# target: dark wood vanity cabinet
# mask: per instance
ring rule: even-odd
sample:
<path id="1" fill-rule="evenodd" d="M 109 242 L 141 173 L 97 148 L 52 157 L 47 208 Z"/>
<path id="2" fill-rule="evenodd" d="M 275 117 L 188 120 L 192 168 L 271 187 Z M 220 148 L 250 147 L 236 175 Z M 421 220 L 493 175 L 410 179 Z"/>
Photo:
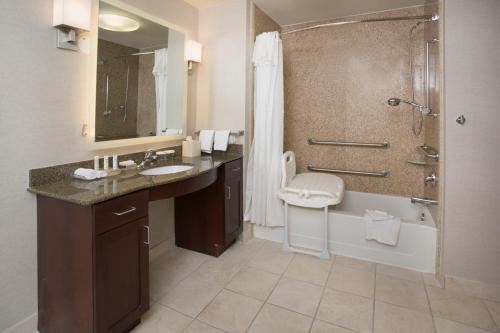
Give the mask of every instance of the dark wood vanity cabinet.
<path id="1" fill-rule="evenodd" d="M 139 323 L 141 315 L 149 309 L 149 283 L 148 208 L 149 194 L 147 190 L 137 192 L 91 206 L 82 206 L 55 199 L 38 196 L 38 246 L 39 298 L 39 329 L 40 333 L 63 332 L 125 332 Z"/>
<path id="2" fill-rule="evenodd" d="M 243 198 L 242 159 L 238 159 L 218 168 L 217 182 L 200 191 L 175 198 L 175 225 L 176 245 L 188 249 L 218 257 L 238 238 L 243 229 Z"/>
<path id="3" fill-rule="evenodd" d="M 151 201 L 175 197 L 175 237 L 178 246 L 215 256 L 219 256 L 242 232 L 242 159 L 238 159 L 189 178 L 152 187 L 91 205 L 85 206 L 37 194 L 38 236 L 38 271 L 39 333 L 116 333 L 127 332 L 140 322 L 141 315 L 149 309 L 149 248 L 148 203 Z"/>

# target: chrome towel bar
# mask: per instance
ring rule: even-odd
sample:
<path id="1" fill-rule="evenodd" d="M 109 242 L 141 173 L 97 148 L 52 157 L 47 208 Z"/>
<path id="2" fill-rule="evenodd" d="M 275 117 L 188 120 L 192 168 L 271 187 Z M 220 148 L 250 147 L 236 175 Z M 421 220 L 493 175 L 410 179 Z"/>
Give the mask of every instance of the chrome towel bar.
<path id="1" fill-rule="evenodd" d="M 230 131 L 230 135 L 238 136 L 242 136 L 246 133 L 245 132 L 244 130 L 241 130 L 237 131 Z M 200 134 L 200 130 L 198 130 L 194 132 L 195 135 L 199 135 Z"/>
<path id="2" fill-rule="evenodd" d="M 321 140 L 317 140 L 309 138 L 307 142 L 311 145 L 327 145 L 342 146 L 357 147 L 378 148 L 388 148 L 389 146 L 389 142 L 387 141 L 382 142 L 384 143 L 371 143 L 355 142 L 333 141 Z"/>
<path id="3" fill-rule="evenodd" d="M 315 167 L 311 165 L 308 165 L 307 168 L 309 171 L 322 172 L 335 173 L 353 175 L 363 176 L 376 177 L 388 177 L 390 173 L 389 171 L 375 172 L 356 171 L 350 170 L 344 170 L 325 168 Z"/>

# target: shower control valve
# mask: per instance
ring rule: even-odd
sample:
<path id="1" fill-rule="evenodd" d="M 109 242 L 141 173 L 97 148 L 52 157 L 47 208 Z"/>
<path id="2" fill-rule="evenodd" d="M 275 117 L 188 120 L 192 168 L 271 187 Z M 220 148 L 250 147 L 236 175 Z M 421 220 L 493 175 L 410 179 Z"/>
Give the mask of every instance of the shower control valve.
<path id="1" fill-rule="evenodd" d="M 438 177 L 436 175 L 434 171 L 424 179 L 425 184 L 430 184 L 428 185 L 434 186 L 436 185 L 438 181 Z"/>

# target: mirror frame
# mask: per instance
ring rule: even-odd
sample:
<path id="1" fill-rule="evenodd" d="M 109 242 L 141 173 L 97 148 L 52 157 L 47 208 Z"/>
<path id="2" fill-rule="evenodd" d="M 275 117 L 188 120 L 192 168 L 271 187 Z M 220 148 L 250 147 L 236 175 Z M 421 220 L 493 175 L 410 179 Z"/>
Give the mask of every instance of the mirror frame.
<path id="1" fill-rule="evenodd" d="M 87 120 L 82 133 L 91 140 L 92 149 L 96 151 L 113 148 L 161 143 L 184 140 L 186 136 L 187 126 L 187 111 L 188 89 L 188 62 L 184 59 L 184 96 L 182 114 L 182 123 L 184 134 L 180 135 L 169 135 L 145 137 L 126 139 L 95 142 L 96 95 L 98 38 L 98 29 L 99 1 L 103 2 L 142 17 L 148 20 L 185 34 L 185 41 L 189 39 L 189 34 L 187 30 L 179 26 L 118 0 L 93 0 L 92 7 L 92 27 L 89 35 L 91 44 L 89 56 L 89 71 L 91 74 L 89 80 L 89 110 L 87 116 Z"/>

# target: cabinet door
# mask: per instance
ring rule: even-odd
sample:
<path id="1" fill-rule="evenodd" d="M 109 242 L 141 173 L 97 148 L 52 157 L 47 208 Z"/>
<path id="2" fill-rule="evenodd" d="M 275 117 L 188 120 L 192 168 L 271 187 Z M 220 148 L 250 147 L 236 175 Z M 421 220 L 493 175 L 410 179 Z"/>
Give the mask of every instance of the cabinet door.
<path id="1" fill-rule="evenodd" d="M 240 176 L 226 178 L 225 185 L 225 242 L 227 246 L 235 240 L 242 231 L 243 225 L 243 209 L 242 177 Z"/>
<path id="2" fill-rule="evenodd" d="M 149 267 L 147 236 L 147 218 L 142 218 L 97 236 L 95 257 L 96 263 L 96 304 L 97 332 L 124 332 L 137 324 L 141 316 L 149 307 L 148 273 Z"/>

